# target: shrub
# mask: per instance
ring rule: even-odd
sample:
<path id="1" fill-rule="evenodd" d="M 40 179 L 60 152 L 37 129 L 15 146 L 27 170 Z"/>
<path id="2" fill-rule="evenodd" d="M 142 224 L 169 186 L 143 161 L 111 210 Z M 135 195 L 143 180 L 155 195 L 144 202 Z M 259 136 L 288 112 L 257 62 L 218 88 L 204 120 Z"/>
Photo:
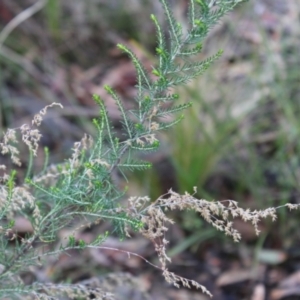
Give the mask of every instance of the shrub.
<path id="1" fill-rule="evenodd" d="M 48 166 L 46 158 L 44 171 L 33 176 L 30 163 L 24 183 L 16 183 L 17 171 L 13 170 L 7 173 L 5 164 L 0 166 L 2 170 L 0 200 L 0 268 L 0 297 L 16 298 L 20 295 L 42 299 L 54 299 L 65 293 L 69 298 L 86 297 L 92 292 L 99 299 L 109 299 L 113 296 L 99 288 L 91 288 L 78 284 L 50 284 L 34 283 L 26 286 L 19 275 L 31 266 L 42 264 L 45 257 L 59 255 L 71 249 L 82 250 L 88 248 L 106 249 L 102 244 L 110 234 L 117 232 L 121 238 L 130 237 L 130 230 L 137 231 L 152 242 L 160 262 L 159 268 L 167 282 L 177 287 L 184 286 L 189 288 L 193 286 L 200 289 L 206 294 L 211 295 L 205 287 L 192 280 L 181 277 L 168 270 L 168 265 L 171 261 L 165 252 L 168 242 L 165 237 L 167 225 L 174 223 L 167 215 L 167 210 L 195 210 L 210 224 L 238 242 L 241 237 L 237 230 L 232 227 L 232 219 L 238 217 L 253 224 L 257 235 L 259 231 L 257 225 L 260 220 L 268 216 L 276 220 L 276 208 L 257 211 L 244 210 L 234 201 L 212 202 L 196 199 L 193 194 L 186 193 L 181 195 L 171 190 L 151 203 L 148 197 L 131 197 L 125 203 L 121 200 L 126 198 L 126 190 L 121 190 L 114 179 L 117 172 L 125 177 L 128 171 L 149 169 L 152 164 L 136 159 L 139 153 L 154 151 L 159 148 L 158 132 L 170 128 L 182 120 L 183 116 L 175 117 L 175 115 L 191 106 L 190 102 L 178 105 L 174 104 L 179 96 L 171 91 L 173 87 L 185 84 L 204 72 L 221 55 L 222 50 L 202 61 L 195 61 L 194 57 L 201 52 L 202 43 L 210 28 L 220 20 L 222 16 L 234 8 L 242 0 L 222 0 L 218 1 L 190 0 L 189 13 L 190 28 L 186 31 L 175 19 L 167 0 L 160 0 L 169 26 L 169 35 L 167 39 L 155 16 L 151 15 L 157 34 L 157 49 L 158 65 L 150 71 L 146 69 L 131 50 L 124 45 L 118 43 L 118 48 L 129 56 L 136 69 L 137 80 L 136 107 L 131 110 L 125 110 L 121 100 L 116 92 L 109 86 L 103 87 L 114 100 L 119 109 L 122 120 L 122 135 L 115 131 L 111 124 L 105 104 L 98 95 L 94 95 L 94 101 L 99 105 L 99 118 L 92 120 L 98 134 L 94 137 L 85 134 L 81 141 L 74 144 L 72 156 L 64 163 Z M 27 146 L 33 159 L 37 154 L 41 133 L 38 129 L 48 109 L 61 105 L 54 102 L 34 116 L 31 125 L 25 124 L 19 128 L 7 130 L 0 145 L 1 153 L 9 155 L 13 164 L 20 165 L 18 145 L 18 134 Z M 104 220 L 113 223 L 113 232 L 105 232 L 89 243 L 76 239 L 75 231 Z M 32 232 L 20 240 L 13 229 L 16 215 L 22 215 L 31 223 Z M 72 225 L 75 229 L 73 233 L 65 237 L 66 243 L 56 246 L 58 230 Z M 296 208 L 296 205 L 286 204 L 290 208 Z"/>

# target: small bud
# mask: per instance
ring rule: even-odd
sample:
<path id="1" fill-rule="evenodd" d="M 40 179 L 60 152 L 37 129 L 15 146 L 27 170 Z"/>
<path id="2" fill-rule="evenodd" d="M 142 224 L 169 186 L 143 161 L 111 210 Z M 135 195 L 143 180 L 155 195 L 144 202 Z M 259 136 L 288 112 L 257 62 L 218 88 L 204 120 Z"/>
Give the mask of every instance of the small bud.
<path id="1" fill-rule="evenodd" d="M 102 103 L 101 102 L 101 99 L 99 95 L 95 94 L 93 94 L 93 96 L 92 96 L 94 101 L 98 104 Z"/>
<path id="2" fill-rule="evenodd" d="M 152 75 L 153 74 L 159 77 L 161 76 L 161 74 L 157 69 L 153 69 L 152 71 Z"/>
<path id="3" fill-rule="evenodd" d="M 159 48 L 158 46 L 156 49 L 157 54 L 162 55 L 164 53 L 163 49 Z"/>
<path id="4" fill-rule="evenodd" d="M 157 139 L 156 142 L 155 140 L 152 144 L 153 147 L 159 147 L 160 143 Z"/>
<path id="5" fill-rule="evenodd" d="M 104 89 L 109 93 L 112 93 L 113 92 L 111 87 L 108 85 L 104 85 Z"/>
<path id="6" fill-rule="evenodd" d="M 127 51 L 127 48 L 122 44 L 117 44 L 117 46 L 120 50 L 125 51 Z"/>
<path id="7" fill-rule="evenodd" d="M 154 22 L 157 22 L 157 20 L 155 16 L 156 15 L 151 14 L 150 17 Z"/>

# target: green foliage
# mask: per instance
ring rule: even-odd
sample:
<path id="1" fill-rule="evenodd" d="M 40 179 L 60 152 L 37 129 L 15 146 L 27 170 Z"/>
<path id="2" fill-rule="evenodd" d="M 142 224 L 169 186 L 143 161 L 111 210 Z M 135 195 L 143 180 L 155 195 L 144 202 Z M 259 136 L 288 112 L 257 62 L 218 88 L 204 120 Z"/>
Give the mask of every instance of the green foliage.
<path id="1" fill-rule="evenodd" d="M 127 46 L 118 43 L 118 48 L 129 56 L 136 70 L 137 84 L 137 92 L 135 98 L 136 108 L 126 111 L 118 94 L 109 86 L 103 87 L 118 106 L 122 120 L 122 136 L 113 127 L 105 103 L 97 94 L 92 97 L 99 107 L 99 119 L 94 119 L 93 123 L 97 129 L 97 134 L 93 139 L 87 135 L 79 142 L 74 144 L 72 157 L 61 165 L 45 167 L 43 173 L 32 176 L 30 166 L 28 171 L 26 181 L 22 187 L 15 187 L 15 172 L 7 178 L 2 190 L 0 210 L 1 220 L 0 264 L 3 268 L 0 275 L 1 286 L 11 286 L 11 289 L 0 289 L 0 296 L 12 298 L 19 294 L 32 293 L 34 286 L 25 287 L 18 283 L 18 274 L 32 265 L 38 264 L 39 260 L 51 255 L 57 255 L 69 249 L 83 249 L 89 247 L 99 247 L 109 234 L 99 237 L 89 244 L 77 239 L 73 233 L 67 237 L 67 245 L 59 245 L 51 251 L 43 250 L 57 241 L 57 231 L 68 226 L 74 229 L 104 221 L 112 222 L 114 230 L 123 240 L 131 228 L 136 231 L 141 230 L 148 226 L 142 213 L 137 217 L 134 207 L 121 206 L 120 202 L 126 191 L 121 191 L 112 174 L 119 173 L 126 177 L 126 170 L 144 170 L 151 167 L 150 163 L 136 159 L 140 153 L 157 150 L 159 143 L 156 137 L 156 133 L 174 126 L 183 119 L 183 115 L 173 116 L 191 106 L 191 102 L 174 105 L 179 96 L 171 90 L 175 87 L 185 84 L 204 72 L 221 55 L 221 51 L 200 62 L 194 62 L 195 56 L 201 52 L 203 41 L 209 30 L 225 14 L 236 6 L 241 0 L 225 0 L 217 1 L 191 0 L 189 11 L 190 28 L 185 32 L 175 18 L 167 0 L 160 0 L 168 23 L 169 34 L 168 39 L 155 16 L 151 15 L 157 34 L 157 49 L 158 65 L 149 71 Z M 31 222 L 34 233 L 20 241 L 11 230 L 16 214 L 21 214 Z M 36 132 L 25 128 L 21 129 L 22 138 L 28 146 L 32 154 L 36 153 L 36 143 L 39 137 Z M 49 23 L 54 33 L 57 24 L 53 16 L 53 8 L 49 7 Z M 32 248 L 37 242 L 43 248 L 39 255 Z M 9 251 L 7 243 L 9 235 L 14 244 L 13 251 Z M 13 157 L 12 148 L 7 149 Z M 2 148 L 6 149 L 7 144 L 2 144 Z M 177 278 L 173 283 L 177 286 Z M 168 121 L 163 119 L 168 116 Z M 58 2 L 52 1 L 52 5 Z"/>
<path id="2" fill-rule="evenodd" d="M 169 136 L 170 147 L 172 150 L 172 161 L 176 171 L 175 175 L 180 192 L 192 189 L 196 184 L 199 194 L 208 198 L 213 198 L 206 191 L 204 186 L 219 160 L 226 152 L 231 145 L 234 138 L 233 132 L 238 129 L 240 118 L 234 118 L 226 113 L 224 117 L 218 115 L 210 103 L 207 103 L 199 91 L 193 86 L 183 88 L 181 92 L 191 99 L 198 99 L 189 115 L 176 129 L 174 128 Z M 185 151 L 181 151 L 183 143 Z"/>
<path id="3" fill-rule="evenodd" d="M 61 9 L 60 4 L 58 0 L 49 0 L 47 3 L 45 10 L 47 24 L 50 32 L 55 38 L 60 38 L 60 19 Z"/>

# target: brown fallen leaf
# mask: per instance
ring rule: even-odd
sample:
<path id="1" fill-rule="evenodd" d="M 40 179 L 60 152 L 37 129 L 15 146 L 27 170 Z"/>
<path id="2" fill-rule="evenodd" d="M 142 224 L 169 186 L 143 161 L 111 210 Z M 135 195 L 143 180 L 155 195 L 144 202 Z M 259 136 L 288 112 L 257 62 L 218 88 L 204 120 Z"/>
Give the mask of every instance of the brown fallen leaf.
<path id="1" fill-rule="evenodd" d="M 246 269 L 232 270 L 225 272 L 218 277 L 217 282 L 216 281 L 217 286 L 222 287 L 239 283 L 244 281 L 251 280 L 259 278 L 260 274 L 261 274 L 260 269 L 261 268 L 255 268 L 253 269 Z"/>
<path id="2" fill-rule="evenodd" d="M 270 294 L 270 300 L 278 300 L 291 296 L 300 296 L 300 287 L 296 287 L 292 288 L 284 289 L 277 288 L 272 290 Z M 295 299 L 297 298 L 292 298 Z"/>
<path id="3" fill-rule="evenodd" d="M 254 289 L 253 293 L 251 297 L 251 300 L 264 300 L 266 295 L 266 288 L 263 284 L 259 284 L 255 286 Z"/>
<path id="4" fill-rule="evenodd" d="M 19 216 L 15 218 L 15 223 L 13 229 L 13 230 L 18 233 L 31 233 L 33 232 L 33 228 L 31 222 L 27 219 L 21 216 Z"/>
<path id="5" fill-rule="evenodd" d="M 285 279 L 280 282 L 279 286 L 281 288 L 287 289 L 286 288 L 300 287 L 300 270 L 298 271 L 297 271 L 292 274 Z"/>

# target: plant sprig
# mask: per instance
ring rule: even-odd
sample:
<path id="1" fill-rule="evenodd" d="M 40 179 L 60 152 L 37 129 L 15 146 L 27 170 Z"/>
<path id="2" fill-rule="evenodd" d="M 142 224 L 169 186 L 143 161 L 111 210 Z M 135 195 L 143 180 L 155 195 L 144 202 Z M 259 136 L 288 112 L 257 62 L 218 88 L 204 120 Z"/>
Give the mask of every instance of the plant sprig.
<path id="1" fill-rule="evenodd" d="M 129 110 L 125 109 L 121 99 L 114 89 L 107 85 L 103 88 L 114 100 L 119 109 L 123 124 L 121 135 L 114 128 L 104 102 L 97 94 L 92 97 L 99 107 L 99 118 L 93 121 L 98 133 L 94 138 L 85 135 L 81 141 L 74 144 L 72 157 L 63 164 L 45 167 L 42 173 L 32 176 L 31 167 L 27 173 L 28 177 L 22 187 L 15 186 L 15 174 L 0 178 L 5 184 L 1 186 L 0 218 L 0 260 L 1 272 L 0 277 L 1 285 L 12 286 L 8 289 L 0 289 L 0 297 L 32 293 L 40 299 L 49 299 L 47 291 L 34 294 L 34 286 L 28 287 L 19 282 L 19 274 L 30 266 L 40 263 L 40 257 L 34 249 L 34 244 L 38 243 L 42 249 L 43 257 L 54 252 L 56 256 L 71 248 L 82 250 L 89 247 L 99 247 L 109 235 L 115 232 L 122 238 L 129 235 L 129 228 L 142 233 L 154 243 L 161 265 L 161 269 L 166 280 L 177 287 L 181 284 L 187 287 L 194 286 L 209 294 L 204 287 L 191 280 L 185 279 L 167 270 L 167 262 L 171 260 L 165 253 L 165 247 L 168 242 L 164 237 L 165 230 L 164 221 L 171 222 L 163 213 L 165 203 L 161 198 L 162 207 L 150 205 L 140 211 L 147 201 L 144 197 L 128 200 L 127 206 L 121 206 L 120 201 L 126 193 L 126 188 L 121 190 L 116 179 L 116 169 L 126 177 L 125 170 L 148 169 L 152 164 L 137 159 L 139 153 L 157 150 L 159 143 L 156 133 L 174 126 L 183 119 L 183 115 L 174 116 L 193 105 L 190 101 L 180 105 L 173 105 L 179 97 L 172 89 L 179 85 L 184 85 L 204 72 L 221 55 L 221 51 L 200 62 L 196 62 L 198 54 L 202 52 L 202 43 L 211 27 L 217 23 L 224 15 L 235 7 L 242 0 L 190 0 L 189 15 L 189 28 L 185 33 L 182 25 L 178 23 L 167 0 L 159 0 L 164 10 L 168 25 L 168 34 L 159 23 L 154 15 L 150 17 L 156 29 L 157 37 L 156 53 L 159 63 L 150 70 L 145 67 L 132 50 L 120 43 L 116 46 L 130 57 L 136 71 L 136 108 Z M 99 236 L 89 244 L 75 238 L 75 232 L 83 228 L 104 221 L 113 222 L 113 230 L 103 236 Z M 31 222 L 33 229 L 33 234 L 19 241 L 12 229 L 13 220 L 17 214 L 21 214 Z M 24 125 L 19 129 L 23 140 L 33 155 L 37 154 L 38 142 L 41 136 L 38 130 Z M 0 145 L 3 154 L 10 153 L 13 161 L 19 165 L 17 154 L 15 131 L 11 130 Z M 57 234 L 59 230 L 68 226 L 74 231 L 66 237 L 67 245 L 60 244 L 56 245 L 57 250 L 48 250 L 52 243 L 57 242 Z M 49 105 L 34 117 L 33 125 L 39 126 Z M 8 251 L 8 237 L 15 242 L 14 251 Z M 185 205 L 195 209 L 200 209 L 192 200 Z M 168 202 L 168 209 L 181 207 L 177 204 Z M 204 210 L 203 215 L 209 220 Z M 168 116 L 172 119 L 164 120 Z M 161 244 L 156 242 L 162 239 Z"/>

